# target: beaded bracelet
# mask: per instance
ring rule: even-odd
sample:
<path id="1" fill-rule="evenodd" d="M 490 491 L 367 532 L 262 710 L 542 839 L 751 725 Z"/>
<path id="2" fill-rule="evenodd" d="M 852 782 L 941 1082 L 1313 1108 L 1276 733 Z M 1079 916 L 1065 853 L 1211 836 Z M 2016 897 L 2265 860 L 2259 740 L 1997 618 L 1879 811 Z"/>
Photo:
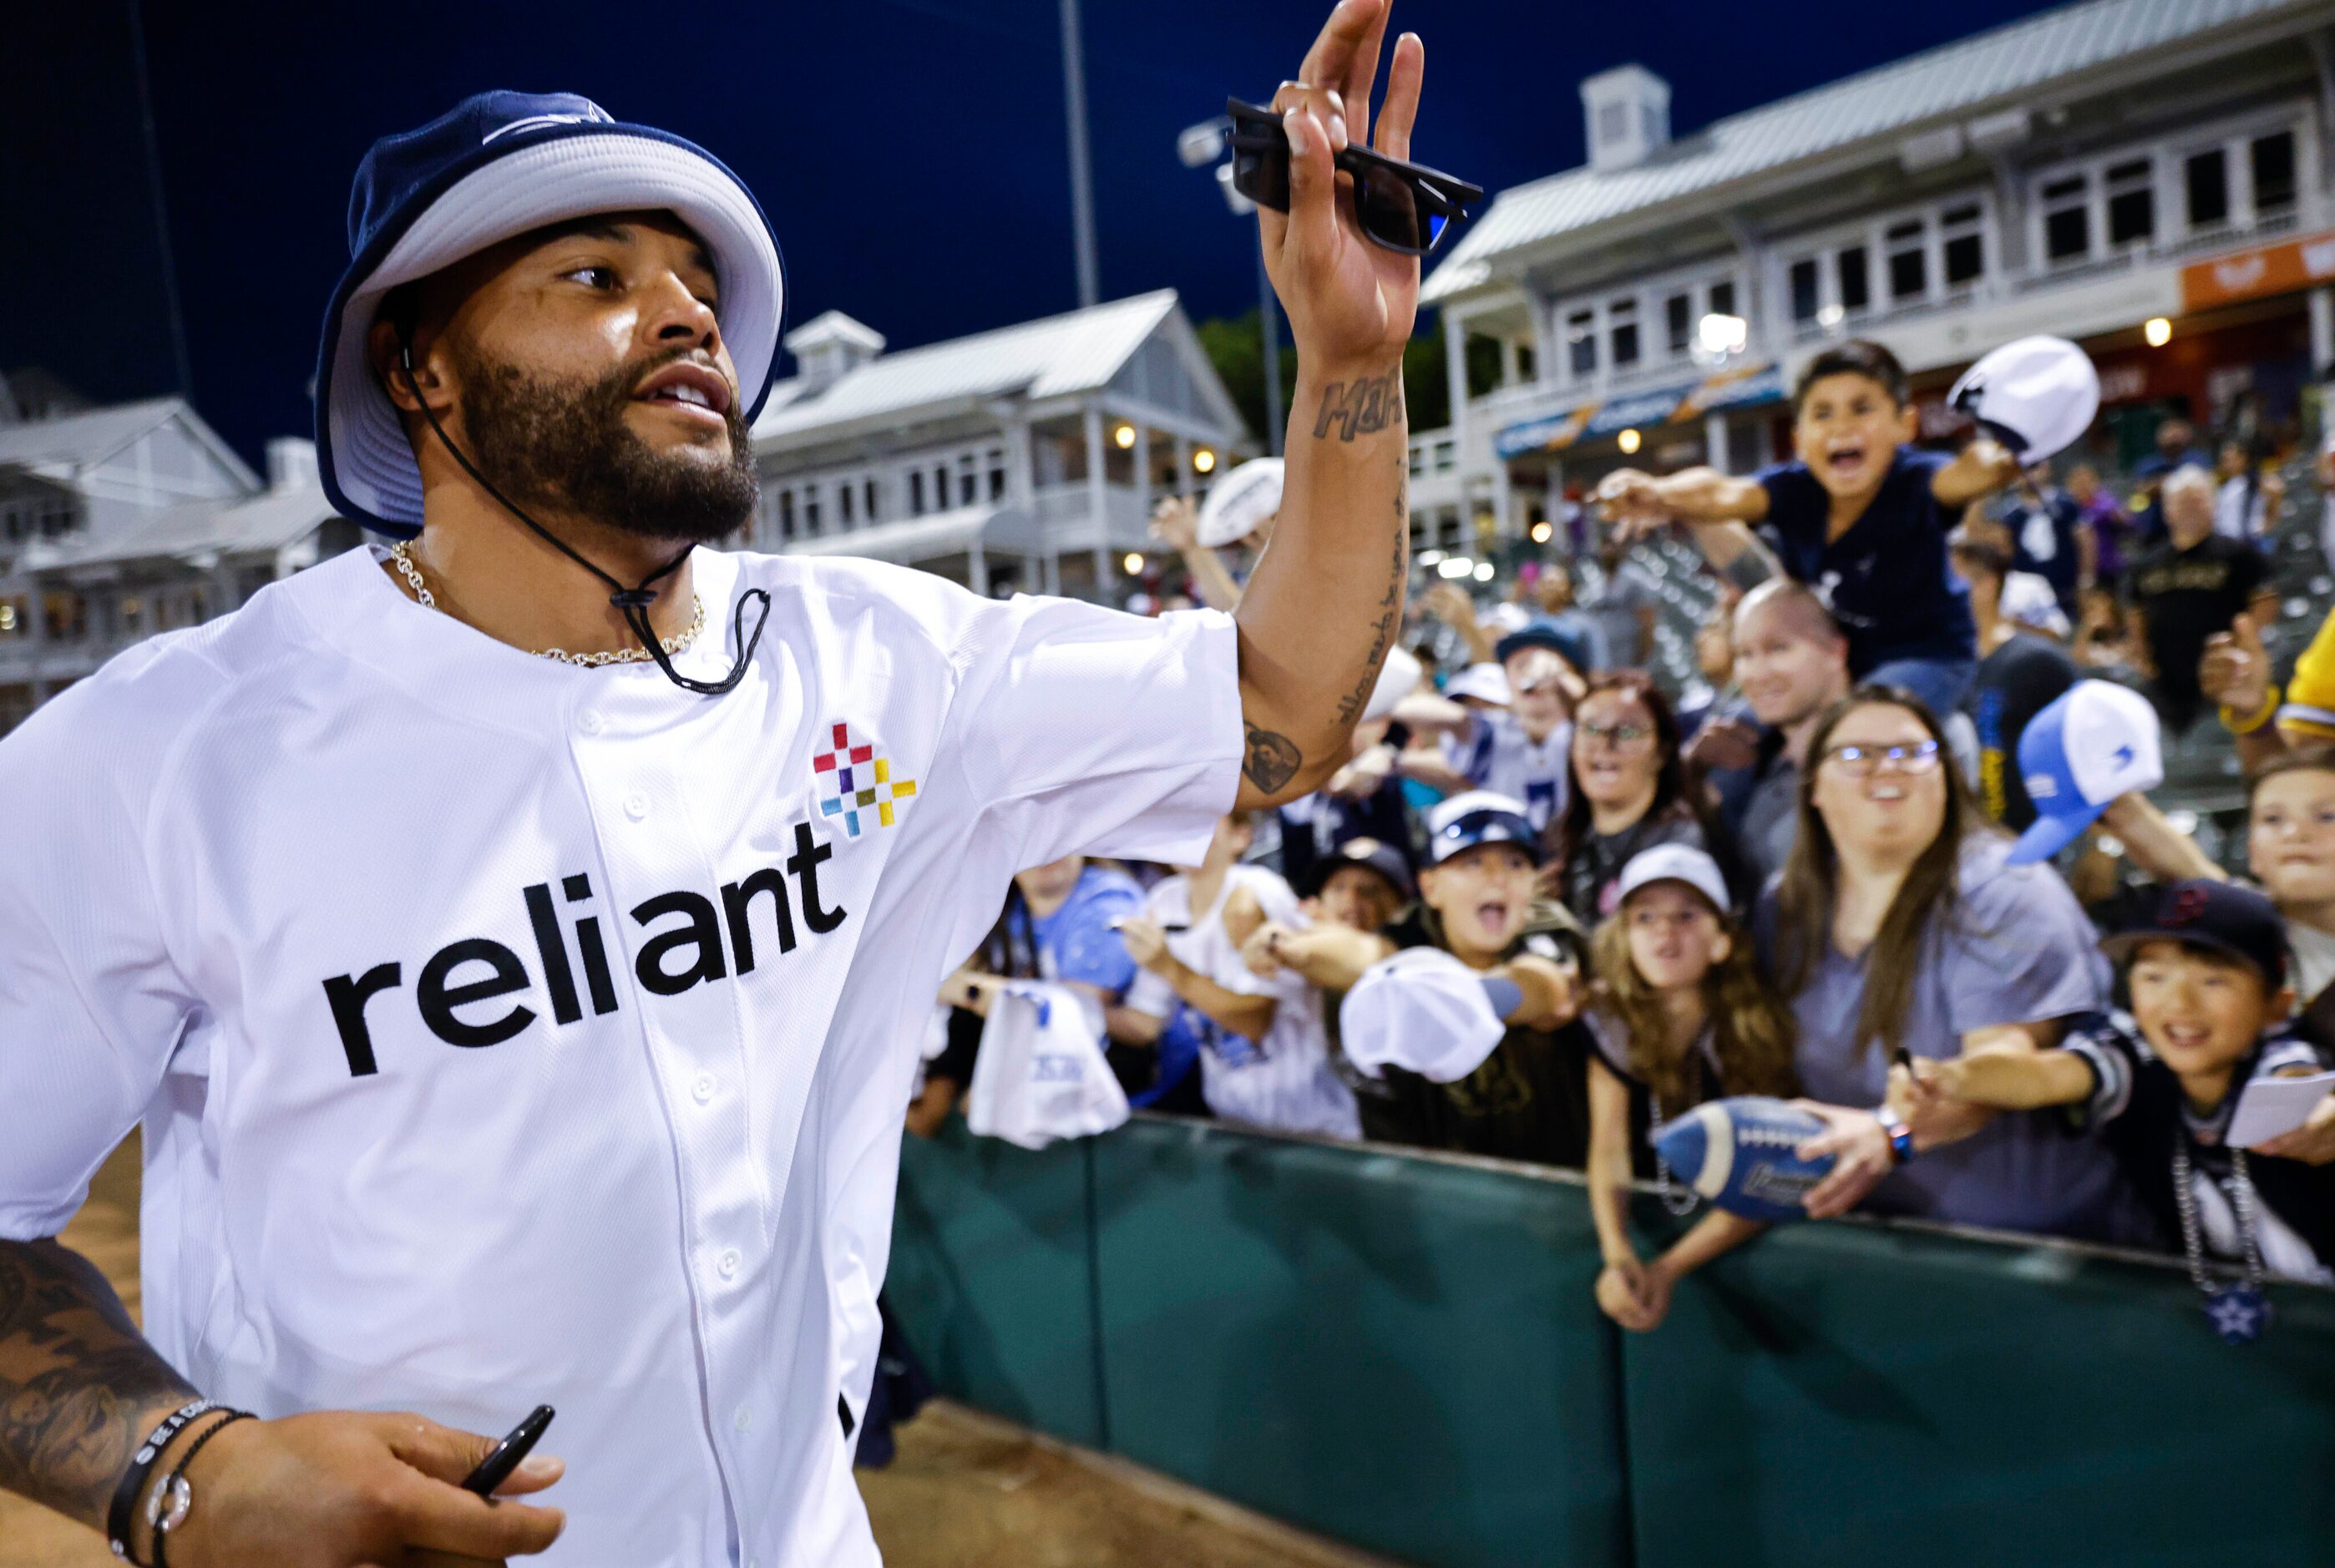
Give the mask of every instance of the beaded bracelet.
<path id="1" fill-rule="evenodd" d="M 109 1506 L 106 1524 L 110 1545 L 117 1558 L 132 1563 L 129 1544 L 134 1505 L 163 1449 L 190 1423 L 202 1415 L 221 1407 L 209 1399 L 196 1399 L 165 1418 L 138 1448 L 127 1471 L 120 1479 Z"/>
<path id="2" fill-rule="evenodd" d="M 184 1474 L 205 1446 L 221 1430 L 241 1420 L 254 1418 L 250 1412 L 229 1409 L 223 1419 L 202 1431 L 188 1446 L 148 1502 L 147 1517 L 151 1532 L 152 1568 L 167 1568 L 167 1541 L 171 1531 L 182 1524 L 192 1507 L 192 1489 Z"/>

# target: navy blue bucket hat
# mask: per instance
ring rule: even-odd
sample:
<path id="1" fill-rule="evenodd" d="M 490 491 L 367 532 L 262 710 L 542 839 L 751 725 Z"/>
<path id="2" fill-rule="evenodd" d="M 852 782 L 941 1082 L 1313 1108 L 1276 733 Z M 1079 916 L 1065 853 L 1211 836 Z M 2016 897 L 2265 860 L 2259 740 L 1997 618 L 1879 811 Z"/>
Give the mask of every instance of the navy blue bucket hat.
<path id="1" fill-rule="evenodd" d="M 398 415 L 369 360 L 365 342 L 383 295 L 396 286 L 423 277 L 501 241 L 542 227 L 601 212 L 670 210 L 700 237 L 712 257 L 721 289 L 716 318 L 736 369 L 748 422 L 763 405 L 775 366 L 783 300 L 781 256 L 768 220 L 744 183 L 717 159 L 685 140 L 649 127 L 617 121 L 580 95 L 490 92 L 472 96 L 422 128 L 376 140 L 358 168 L 348 213 L 352 263 L 334 291 L 324 324 L 315 383 L 316 443 L 323 486 L 339 513 L 394 537 L 417 536 L 422 516 L 420 470 Z"/>

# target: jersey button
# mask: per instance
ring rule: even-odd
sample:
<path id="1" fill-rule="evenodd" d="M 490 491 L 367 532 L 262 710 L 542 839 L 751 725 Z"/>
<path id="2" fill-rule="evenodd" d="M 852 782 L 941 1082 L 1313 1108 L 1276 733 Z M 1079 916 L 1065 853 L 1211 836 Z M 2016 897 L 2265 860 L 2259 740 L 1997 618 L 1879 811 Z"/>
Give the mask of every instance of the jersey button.
<path id="1" fill-rule="evenodd" d="M 711 1070 L 699 1072 L 692 1084 L 692 1093 L 699 1104 L 710 1103 L 719 1084 L 715 1076 Z"/>
<path id="2" fill-rule="evenodd" d="M 586 735 L 599 735 L 606 727 L 606 721 L 602 714 L 596 710 L 586 709 L 577 716 L 577 728 Z"/>
<path id="3" fill-rule="evenodd" d="M 742 1256 L 737 1249 L 728 1249 L 722 1253 L 718 1261 L 718 1268 L 722 1276 L 726 1279 L 734 1278 L 741 1267 Z"/>
<path id="4" fill-rule="evenodd" d="M 642 820 L 650 813 L 651 801 L 645 793 L 636 791 L 625 798 L 622 807 L 626 815 L 635 821 Z"/>

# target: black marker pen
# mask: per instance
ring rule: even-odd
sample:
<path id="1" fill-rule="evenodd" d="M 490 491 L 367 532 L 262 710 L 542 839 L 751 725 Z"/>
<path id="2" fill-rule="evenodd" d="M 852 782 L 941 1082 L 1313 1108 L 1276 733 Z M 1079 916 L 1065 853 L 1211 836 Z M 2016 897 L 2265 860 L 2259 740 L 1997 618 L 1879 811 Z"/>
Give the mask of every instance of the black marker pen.
<path id="1" fill-rule="evenodd" d="M 534 1447 L 555 1416 L 554 1408 L 548 1405 L 539 1406 L 499 1443 L 461 1484 L 462 1488 L 482 1496 L 490 1496 L 507 1480 Z"/>

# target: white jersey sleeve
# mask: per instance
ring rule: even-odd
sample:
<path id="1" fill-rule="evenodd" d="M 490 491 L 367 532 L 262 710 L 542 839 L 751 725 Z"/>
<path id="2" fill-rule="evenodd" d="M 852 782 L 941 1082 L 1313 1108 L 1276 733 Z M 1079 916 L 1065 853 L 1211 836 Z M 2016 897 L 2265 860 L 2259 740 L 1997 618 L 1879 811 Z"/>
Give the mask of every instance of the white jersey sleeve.
<path id="1" fill-rule="evenodd" d="M 1021 866 L 1043 864 L 1073 852 L 1197 865 L 1217 818 L 1233 808 L 1244 747 L 1235 634 L 1231 618 L 1216 611 L 1177 612 L 1153 620 L 1064 599 L 1022 597 L 987 610 L 964 623 L 965 677 L 954 722 L 968 782 L 996 819 L 1022 836 Z"/>
<path id="2" fill-rule="evenodd" d="M 152 1103 L 197 1004 L 170 954 L 149 857 L 148 812 L 179 727 L 220 685 L 216 671 L 165 641 L 135 651 L 44 707 L 0 744 L 0 784 L 12 806 L 0 823 L 0 1240 L 37 1240 L 56 1234 L 82 1204 L 93 1171 Z M 140 682 L 137 712 L 105 706 L 109 724 L 92 722 L 127 666 L 162 665 Z"/>

